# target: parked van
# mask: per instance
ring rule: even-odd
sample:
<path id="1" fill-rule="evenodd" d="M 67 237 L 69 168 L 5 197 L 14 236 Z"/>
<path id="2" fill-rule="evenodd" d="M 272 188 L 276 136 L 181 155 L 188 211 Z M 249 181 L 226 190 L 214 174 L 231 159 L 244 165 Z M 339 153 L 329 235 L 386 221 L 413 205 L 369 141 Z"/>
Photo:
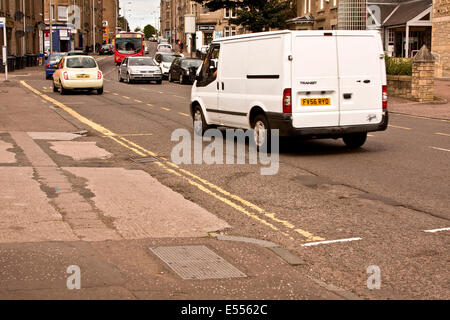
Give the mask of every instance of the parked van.
<path id="1" fill-rule="evenodd" d="M 270 129 L 279 129 L 280 136 L 304 136 L 310 138 L 342 138 L 348 147 L 359 147 L 364 144 L 368 132 L 386 130 L 388 122 L 386 77 L 384 55 L 381 38 L 378 31 L 346 31 L 342 30 L 322 31 L 291 31 L 285 30 L 241 35 L 217 39 L 211 43 L 208 53 L 193 85 L 191 95 L 191 113 L 194 121 L 202 121 L 202 132 L 211 126 L 223 126 L 255 130 L 255 141 L 258 146 L 270 142 Z"/>

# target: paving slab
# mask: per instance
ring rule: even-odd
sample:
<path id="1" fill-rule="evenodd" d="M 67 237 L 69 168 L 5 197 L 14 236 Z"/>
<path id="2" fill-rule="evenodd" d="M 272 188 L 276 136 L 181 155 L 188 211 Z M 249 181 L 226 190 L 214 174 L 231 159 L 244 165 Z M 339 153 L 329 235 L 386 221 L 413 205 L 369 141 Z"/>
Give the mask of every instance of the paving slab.
<path id="1" fill-rule="evenodd" d="M 96 142 L 86 142 L 64 141 L 57 141 L 53 142 L 50 142 L 52 150 L 62 155 L 68 156 L 75 160 L 100 159 L 106 159 L 111 158 L 112 154 L 96 145 Z"/>
<path id="2" fill-rule="evenodd" d="M 11 144 L 4 141 L 0 140 L 0 163 L 16 163 L 15 153 L 8 151 L 8 149 L 12 149 L 14 146 Z"/>
<path id="3" fill-rule="evenodd" d="M 50 204 L 45 193 L 41 190 L 38 182 L 33 179 L 33 169 L 29 167 L 0 167 L 0 190 L 2 190 L 0 197 L 0 243 L 11 242 L 61 241 L 72 241 L 77 239 L 67 223 L 62 220 L 62 217 Z"/>
<path id="4" fill-rule="evenodd" d="M 73 133 L 65 132 L 27 132 L 27 133 L 32 139 L 37 140 L 52 140 L 65 141 L 69 141 L 82 137 L 81 135 Z"/>
<path id="5" fill-rule="evenodd" d="M 104 216 L 112 218 L 114 227 L 121 236 L 126 239 L 173 237 L 207 237 L 207 233 L 231 227 L 227 223 L 164 185 L 144 171 L 138 170 L 128 170 L 121 168 L 78 168 L 71 167 L 62 169 L 86 180 L 88 189 L 95 195 L 92 199 L 96 207 L 102 211 Z"/>

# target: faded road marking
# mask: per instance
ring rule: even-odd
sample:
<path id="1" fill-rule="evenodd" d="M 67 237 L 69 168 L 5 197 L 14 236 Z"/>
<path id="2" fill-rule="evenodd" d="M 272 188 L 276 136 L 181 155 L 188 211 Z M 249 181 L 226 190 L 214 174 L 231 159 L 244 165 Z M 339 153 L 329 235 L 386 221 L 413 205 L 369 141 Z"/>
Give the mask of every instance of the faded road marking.
<path id="1" fill-rule="evenodd" d="M 446 227 L 444 228 L 432 229 L 428 230 L 424 230 L 424 232 L 433 233 L 443 231 L 449 231 L 450 229 L 450 227 Z"/>
<path id="2" fill-rule="evenodd" d="M 179 114 L 187 117 L 191 117 L 187 114 L 182 112 L 179 112 Z"/>
<path id="3" fill-rule="evenodd" d="M 138 103 L 142 103 L 142 101 L 137 99 L 133 100 Z"/>
<path id="4" fill-rule="evenodd" d="M 167 111 L 170 111 L 171 109 L 163 107 L 160 108 Z"/>
<path id="5" fill-rule="evenodd" d="M 449 136 L 450 138 L 450 134 L 443 133 L 439 132 L 434 133 L 437 135 Z"/>
<path id="6" fill-rule="evenodd" d="M 301 245 L 304 246 L 313 246 L 317 245 L 326 244 L 336 243 L 354 241 L 360 240 L 363 238 L 355 237 L 353 238 L 341 239 L 337 240 L 319 241 L 315 242 L 311 242 L 303 244 Z"/>
<path id="7" fill-rule="evenodd" d="M 401 129 L 407 130 L 411 130 L 411 128 L 399 126 L 391 125 L 387 125 L 390 127 Z"/>
<path id="8" fill-rule="evenodd" d="M 126 99 L 130 99 L 130 97 L 126 96 L 121 96 Z"/>
<path id="9" fill-rule="evenodd" d="M 154 106 L 151 104 L 147 104 L 147 106 L 152 107 Z"/>
<path id="10" fill-rule="evenodd" d="M 437 150 L 450 152 L 450 150 L 442 148 L 441 148 L 430 146 L 430 148 Z"/>

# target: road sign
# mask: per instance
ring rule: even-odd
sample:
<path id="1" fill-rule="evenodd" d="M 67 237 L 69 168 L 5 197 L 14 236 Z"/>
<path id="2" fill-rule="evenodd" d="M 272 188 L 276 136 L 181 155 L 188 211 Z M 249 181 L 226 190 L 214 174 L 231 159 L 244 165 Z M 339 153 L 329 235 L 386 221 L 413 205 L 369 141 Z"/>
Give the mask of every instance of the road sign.
<path id="1" fill-rule="evenodd" d="M 8 74 L 7 55 L 7 43 L 6 24 L 6 18 L 4 17 L 0 17 L 0 28 L 4 29 L 3 30 L 3 41 L 2 52 L 3 62 L 5 74 L 5 81 L 8 81 Z"/>
<path id="2" fill-rule="evenodd" d="M 3 28 L 6 24 L 6 18 L 2 17 L 0 17 L 0 28 Z"/>

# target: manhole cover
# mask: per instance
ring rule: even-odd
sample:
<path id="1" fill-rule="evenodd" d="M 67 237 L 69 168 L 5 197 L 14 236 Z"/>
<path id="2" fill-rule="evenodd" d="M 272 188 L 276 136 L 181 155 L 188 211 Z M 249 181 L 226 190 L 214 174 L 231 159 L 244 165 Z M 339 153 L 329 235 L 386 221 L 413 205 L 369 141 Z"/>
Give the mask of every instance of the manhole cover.
<path id="1" fill-rule="evenodd" d="M 182 246 L 162 247 L 150 248 L 151 251 L 163 261 L 176 273 L 183 279 L 187 280 L 191 280 L 195 279 L 199 280 L 225 278 L 242 277 L 246 277 L 246 275 L 202 244 L 197 246 Z"/>
<path id="2" fill-rule="evenodd" d="M 131 161 L 138 163 L 147 163 L 152 162 L 159 161 L 161 160 L 156 157 L 155 157 L 149 156 L 151 157 L 135 158 L 130 158 Z"/>

